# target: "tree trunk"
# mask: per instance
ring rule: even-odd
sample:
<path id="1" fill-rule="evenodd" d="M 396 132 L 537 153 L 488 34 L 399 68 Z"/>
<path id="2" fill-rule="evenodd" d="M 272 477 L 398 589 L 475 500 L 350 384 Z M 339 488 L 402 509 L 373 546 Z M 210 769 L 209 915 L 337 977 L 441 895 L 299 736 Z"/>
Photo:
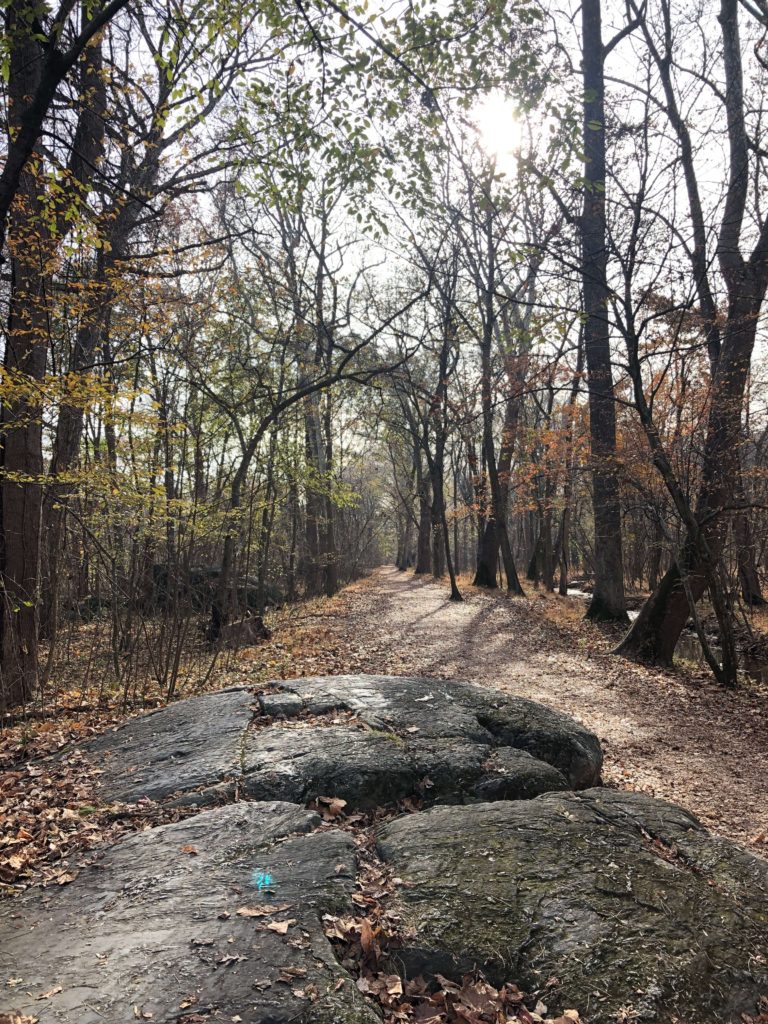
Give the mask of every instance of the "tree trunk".
<path id="1" fill-rule="evenodd" d="M 296 474 L 293 470 L 289 478 L 289 485 L 288 501 L 290 520 L 290 541 L 288 563 L 286 573 L 286 598 L 289 604 L 295 602 L 297 598 L 296 573 L 297 552 L 299 531 L 299 495 Z"/>
<path id="2" fill-rule="evenodd" d="M 584 347 L 588 374 L 595 564 L 595 585 L 587 616 L 591 619 L 627 622 L 623 575 L 620 499 L 616 462 L 616 422 L 609 339 L 605 189 L 605 143 L 604 68 L 600 0 L 582 0 L 582 28 L 584 99 L 584 125 L 583 134 L 586 183 L 581 221 L 582 265 L 582 284 L 584 307 Z"/>
<path id="3" fill-rule="evenodd" d="M 417 543 L 417 552 L 415 574 L 428 574 L 431 570 L 431 537 L 432 529 L 431 506 L 428 480 L 420 467 L 417 476 L 417 488 L 419 503 L 419 525 Z"/>
<path id="4" fill-rule="evenodd" d="M 557 545 L 560 572 L 558 591 L 561 596 L 567 596 L 571 535 L 571 523 L 574 475 L 574 443 L 576 404 L 583 368 L 584 350 L 582 333 L 579 334 L 576 371 L 571 386 L 570 400 L 566 412 L 568 424 L 567 431 L 567 450 L 565 462 L 565 477 L 563 493 L 563 509 L 560 522 Z"/>
<path id="5" fill-rule="evenodd" d="M 42 449 L 42 411 L 37 383 L 45 377 L 48 347 L 48 317 L 46 284 L 54 244 L 44 216 L 42 197 L 45 186 L 39 175 L 35 156 L 20 171 L 14 204 L 10 207 L 8 241 L 11 258 L 10 302 L 4 368 L 12 389 L 2 408 L 2 543 L 0 554 L 3 594 L 2 625 L 2 684 L 0 688 L 0 705 L 8 707 L 29 701 L 38 682 L 38 617 L 43 458 Z M 24 27 L 20 16 L 10 11 L 8 26 L 15 30 L 10 57 L 10 76 L 8 84 L 10 147 L 21 130 L 19 119 L 29 98 L 39 90 L 42 59 L 41 49 Z"/>
<path id="6" fill-rule="evenodd" d="M 749 515 L 747 509 L 740 509 L 734 517 L 734 539 L 737 551 L 737 561 L 739 581 L 742 599 L 748 607 L 759 607 L 765 605 L 766 601 L 762 594 L 756 561 L 754 540 Z M 741 500 L 744 501 L 743 487 L 741 493 Z"/>
<path id="7" fill-rule="evenodd" d="M 458 486 L 457 475 L 455 467 L 452 474 L 452 501 L 453 523 L 453 546 L 454 566 L 456 575 L 460 575 L 462 568 L 462 564 L 459 537 L 460 537 L 458 514 Z"/>
<path id="8" fill-rule="evenodd" d="M 432 553 L 431 557 L 432 567 L 432 574 L 435 579 L 441 579 L 445 573 L 444 542 L 443 538 L 444 502 L 443 496 L 438 497 L 437 493 L 440 486 L 434 479 L 432 485 L 433 498 L 430 513 L 431 519 Z"/>
<path id="9" fill-rule="evenodd" d="M 306 557 L 304 570 L 306 595 L 313 598 L 322 592 L 322 576 L 321 535 L 324 512 L 322 494 L 318 491 L 316 482 L 310 477 L 306 485 L 305 505 L 306 509 L 305 526 Z M 305 439 L 307 464 L 311 473 L 318 474 L 320 470 L 319 448 L 321 443 L 318 418 L 315 407 L 315 396 L 311 396 L 305 403 Z"/>
<path id="10" fill-rule="evenodd" d="M 551 507 L 547 507 L 544 514 L 543 519 L 542 529 L 544 541 L 543 545 L 542 570 L 542 577 L 546 591 L 554 592 L 555 551 L 554 553 L 552 530 L 552 511 Z"/>
<path id="11" fill-rule="evenodd" d="M 481 361 L 481 397 L 483 424 L 483 451 L 485 468 L 490 489 L 491 507 L 485 523 L 484 533 L 478 549 L 478 563 L 473 585 L 495 588 L 499 547 L 501 551 L 508 591 L 520 595 L 524 594 L 514 564 L 507 528 L 506 515 L 507 496 L 501 482 L 496 457 L 493 430 L 493 407 L 491 349 L 495 325 L 496 252 L 494 246 L 492 205 L 489 201 L 485 227 L 488 266 L 483 305 L 483 329 L 480 341 Z M 501 445 L 506 441 L 511 455 L 511 447 L 506 431 Z M 508 408 L 505 412 L 505 427 L 508 414 Z"/>
<path id="12" fill-rule="evenodd" d="M 654 591 L 658 585 L 661 571 L 662 561 L 664 550 L 664 533 L 662 529 L 661 524 L 657 518 L 654 525 L 654 532 L 649 561 L 648 570 L 648 581 L 650 590 Z"/>
<path id="13" fill-rule="evenodd" d="M 702 460 L 702 480 L 694 516 L 686 516 L 683 501 L 675 501 L 687 529 L 682 554 L 664 576 L 618 650 L 625 655 L 649 662 L 669 663 L 688 615 L 708 585 L 722 634 L 724 661 L 721 674 L 714 665 L 715 674 L 729 684 L 735 682 L 731 613 L 718 573 L 733 501 L 741 492 L 740 456 L 741 420 L 758 320 L 768 284 L 768 219 L 763 217 L 757 241 L 748 260 L 741 253 L 741 237 L 747 197 L 752 185 L 748 144 L 745 130 L 742 49 L 739 37 L 737 0 L 722 0 L 719 17 L 726 88 L 723 96 L 729 148 L 728 181 L 717 244 L 717 258 L 729 299 L 720 345 L 719 324 L 712 309 L 708 314 L 708 334 L 712 375 L 706 438 Z M 657 62 L 664 79 L 670 118 L 682 142 L 687 141 L 687 129 L 677 110 L 669 76 L 670 59 Z M 703 221 L 698 230 L 702 238 L 693 253 L 705 266 L 698 276 L 706 287 L 700 301 L 705 314 L 709 289 L 706 277 L 706 254 Z M 692 212 L 696 213 L 698 200 L 692 168 L 686 168 Z M 645 426 L 652 447 L 659 447 L 658 436 Z M 634 374 L 636 395 L 640 374 L 637 367 Z M 660 469 L 664 456 L 653 455 Z"/>
<path id="14" fill-rule="evenodd" d="M 690 596 L 697 602 L 708 586 L 708 579 L 721 556 L 728 525 L 728 510 L 740 485 L 740 466 L 741 414 L 759 312 L 765 292 L 764 270 L 745 265 L 741 283 L 734 289 L 735 297 L 729 304 L 721 351 L 714 375 L 702 469 L 702 484 L 695 514 L 698 528 L 709 553 L 708 561 L 703 558 L 701 547 L 689 529 L 681 557 Z M 676 562 L 667 572 L 641 611 L 618 650 L 621 654 L 650 663 L 671 664 L 675 647 L 690 613 L 689 601 Z"/>
<path id="15" fill-rule="evenodd" d="M 519 395 L 515 393 L 508 396 L 505 406 L 505 416 L 498 462 L 498 475 L 505 520 L 509 496 L 510 475 L 519 419 L 520 407 Z M 495 515 L 486 518 L 478 550 L 478 564 L 474 585 L 494 589 L 496 585 L 500 549 L 502 541 L 501 532 L 497 527 Z"/>
<path id="16" fill-rule="evenodd" d="M 269 567 L 269 555 L 275 511 L 275 479 L 274 466 L 277 447 L 277 431 L 274 426 L 270 433 L 267 457 L 267 475 L 265 485 L 265 493 L 260 526 L 257 559 L 257 584 L 256 609 L 259 615 L 263 614 L 266 606 L 267 578 Z"/>
<path id="17" fill-rule="evenodd" d="M 324 593 L 329 597 L 334 595 L 338 590 L 338 556 L 335 532 L 336 508 L 332 496 L 328 490 L 331 484 L 330 476 L 333 465 L 333 445 L 331 396 L 328 392 L 324 397 L 325 410 L 324 415 L 324 471 L 326 475 L 326 493 L 324 497 L 324 516 L 321 535 Z"/>
<path id="18" fill-rule="evenodd" d="M 542 575 L 543 545 L 543 539 L 539 521 L 539 529 L 534 547 L 531 556 L 526 573 L 526 577 L 530 582 L 538 583 Z"/>

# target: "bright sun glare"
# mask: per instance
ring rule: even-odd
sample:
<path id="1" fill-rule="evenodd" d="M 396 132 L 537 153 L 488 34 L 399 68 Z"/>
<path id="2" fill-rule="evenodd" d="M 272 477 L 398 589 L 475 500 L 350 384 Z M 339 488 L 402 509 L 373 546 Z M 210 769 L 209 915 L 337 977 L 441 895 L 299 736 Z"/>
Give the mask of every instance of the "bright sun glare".
<path id="1" fill-rule="evenodd" d="M 478 129 L 482 146 L 488 155 L 496 158 L 497 170 L 509 174 L 515 171 L 516 163 L 516 153 L 521 143 L 521 127 L 516 115 L 513 102 L 498 91 L 489 94 L 472 110 L 472 118 Z"/>

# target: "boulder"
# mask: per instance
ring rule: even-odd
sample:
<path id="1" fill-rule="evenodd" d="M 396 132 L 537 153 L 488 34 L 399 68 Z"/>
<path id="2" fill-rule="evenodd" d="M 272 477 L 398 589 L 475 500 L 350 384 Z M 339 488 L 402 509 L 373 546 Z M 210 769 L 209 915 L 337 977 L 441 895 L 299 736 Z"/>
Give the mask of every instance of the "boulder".
<path id="1" fill-rule="evenodd" d="M 0 1019 L 15 1012 L 43 1024 L 113 1024 L 144 1019 L 163 1024 L 200 1020 L 239 1020 L 253 1024 L 381 1024 L 334 956 L 322 928 L 322 913 L 354 913 L 350 897 L 356 873 L 353 839 L 341 831 L 312 832 L 320 817 L 294 805 L 276 802 L 270 804 L 240 803 L 204 812 L 188 820 L 133 835 L 110 848 L 67 887 L 31 892 L 0 907 L 0 959 L 5 974 L 0 992 Z"/>
<path id="2" fill-rule="evenodd" d="M 231 623 L 226 623 L 221 627 L 219 639 L 222 645 L 230 649 L 235 649 L 256 645 L 271 638 L 272 634 L 260 615 L 248 615 Z"/>
<path id="3" fill-rule="evenodd" d="M 414 797 L 426 803 L 533 797 L 547 791 L 594 785 L 600 779 L 601 749 L 596 737 L 570 718 L 538 704 L 467 684 L 387 676 L 336 676 L 274 682 L 257 695 L 247 690 L 229 690 L 181 702 L 130 722 L 84 748 L 101 768 L 102 795 L 109 800 L 135 801 L 143 797 L 159 800 L 175 795 L 177 802 L 202 805 L 230 798 L 236 787 L 251 799 L 308 802 L 320 796 L 339 796 L 353 807 L 369 807 Z"/>
<path id="4" fill-rule="evenodd" d="M 277 693 L 260 695 L 259 700 L 265 714 L 289 717 L 325 714 L 336 711 L 352 711 L 365 725 L 404 737 L 417 735 L 423 739 L 462 738 L 495 747 L 507 746 L 523 750 L 560 770 L 573 788 L 585 788 L 599 782 L 602 759 L 601 745 L 595 735 L 568 716 L 531 700 L 511 696 L 487 687 L 467 683 L 412 677 L 365 675 L 341 675 L 290 680 L 272 684 Z"/>
<path id="5" fill-rule="evenodd" d="M 402 915 L 407 941 L 399 952 L 400 970 L 409 976 L 442 974 L 456 979 L 478 966 L 496 984 L 511 980 L 528 991 L 538 990 L 552 1017 L 574 1007 L 591 1024 L 613 1024 L 619 1020 L 711 1024 L 742 1021 L 741 1014 L 756 1014 L 760 998 L 768 994 L 768 863 L 709 833 L 685 811 L 642 794 L 593 789 L 578 793 L 550 793 L 533 800 L 436 808 L 400 818 L 379 830 L 378 852 L 402 881 L 393 910 Z"/>
<path id="6" fill-rule="evenodd" d="M 144 797 L 154 800 L 161 800 L 176 792 L 211 786 L 237 775 L 240 766 L 243 738 L 252 720 L 255 701 L 253 694 L 247 689 L 230 689 L 174 703 L 165 708 L 131 719 L 124 725 L 90 742 L 82 748 L 102 771 L 101 784 L 103 794 L 108 800 L 134 802 Z"/>
<path id="7" fill-rule="evenodd" d="M 0 963 L 11 982 L 0 988 L 0 1018 L 17 1013 L 47 1024 L 95 1024 L 143 1019 L 162 1024 L 200 1020 L 241 1020 L 250 1024 L 373 1024 L 380 1020 L 336 958 L 323 930 L 322 916 L 360 917 L 354 817 L 342 831 L 301 805 L 320 796 L 343 798 L 353 810 L 415 797 L 432 809 L 393 818 L 375 836 L 384 876 L 394 879 L 394 894 L 383 897 L 388 921 L 400 921 L 400 943 L 384 972 L 457 979 L 479 968 L 497 987 L 508 981 L 535 994 L 552 1017 L 574 1007 L 588 1024 L 647 1021 L 674 1024 L 739 1024 L 755 1015 L 768 986 L 768 863 L 713 835 L 683 810 L 641 794 L 589 788 L 600 777 L 599 741 L 578 723 L 543 706 L 466 684 L 386 676 L 341 676 L 274 682 L 259 692 L 237 688 L 193 699 L 133 720 L 84 748 L 101 769 L 102 797 L 131 802 L 143 797 L 189 804 L 231 801 L 181 822 L 141 832 L 94 854 L 69 886 L 27 893 L 0 906 Z"/>

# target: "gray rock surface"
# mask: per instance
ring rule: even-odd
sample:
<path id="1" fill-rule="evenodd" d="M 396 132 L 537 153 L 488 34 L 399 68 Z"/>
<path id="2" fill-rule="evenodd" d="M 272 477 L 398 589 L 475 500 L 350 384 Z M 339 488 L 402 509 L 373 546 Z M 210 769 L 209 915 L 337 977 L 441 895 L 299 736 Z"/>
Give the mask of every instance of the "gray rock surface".
<path id="1" fill-rule="evenodd" d="M 457 978 L 479 966 L 496 985 L 508 980 L 538 994 L 553 1016 L 574 1006 L 589 1024 L 614 1024 L 619 1020 L 676 1024 L 738 1024 L 768 992 L 768 863 L 710 835 L 683 810 L 642 795 L 582 787 L 599 779 L 600 749 L 597 739 L 574 721 L 538 705 L 466 684 L 388 677 L 348 676 L 275 682 L 258 694 L 236 689 L 190 700 L 132 721 L 86 748 L 103 769 L 103 796 L 129 801 L 145 797 L 200 804 L 231 799 L 236 790 L 260 802 L 235 802 L 177 823 L 138 833 L 95 855 L 70 886 L 28 893 L 0 905 L 0 1014 L 18 1011 L 47 1024 L 118 1024 L 142 1018 L 160 1024 L 208 1019 L 259 1024 L 375 1024 L 379 1019 L 338 962 L 322 930 L 322 914 L 356 916 L 354 835 L 325 825 L 301 804 L 317 796 L 341 796 L 353 807 L 367 807 L 415 795 L 444 806 L 394 819 L 378 831 L 378 851 L 399 881 L 389 910 L 403 921 L 404 944 L 386 970 Z"/>
<path id="2" fill-rule="evenodd" d="M 563 774 L 556 768 L 522 750 L 506 747 L 493 750 L 488 760 L 484 777 L 476 786 L 474 792 L 477 797 L 484 801 L 530 799 L 544 793 L 568 789 L 568 783 Z"/>
<path id="3" fill-rule="evenodd" d="M 570 718 L 538 704 L 467 684 L 388 676 L 336 676 L 276 682 L 257 695 L 245 690 L 232 690 L 184 701 L 131 722 L 85 747 L 103 771 L 103 796 L 113 800 L 164 799 L 176 793 L 176 802 L 203 805 L 231 798 L 235 784 L 251 799 L 307 802 L 319 796 L 339 796 L 353 807 L 369 807 L 417 796 L 427 803 L 532 797 L 546 791 L 593 785 L 599 781 L 602 756 L 597 738 Z"/>
<path id="4" fill-rule="evenodd" d="M 416 795 L 427 802 L 463 802 L 474 799 L 527 798 L 549 791 L 569 788 L 562 772 L 524 752 L 451 738 L 426 740 L 409 737 L 407 741 L 392 733 L 375 733 L 337 727 L 315 728 L 296 729 L 267 729 L 250 737 L 246 749 L 242 792 L 256 799 L 282 798 L 305 803 L 323 794 L 344 798 L 352 808 L 370 808 Z"/>
<path id="5" fill-rule="evenodd" d="M 143 797 L 159 801 L 177 791 L 212 785 L 240 773 L 243 737 L 252 720 L 255 703 L 254 693 L 245 689 L 231 689 L 174 703 L 165 708 L 129 720 L 125 725 L 90 742 L 84 748 L 103 772 L 101 781 L 107 797 L 112 800 L 134 802 Z"/>
<path id="6" fill-rule="evenodd" d="M 379 851 L 406 884 L 398 890 L 397 908 L 418 936 L 401 951 L 401 969 L 410 974 L 438 972 L 456 977 L 478 965 L 497 983 L 512 979 L 524 989 L 543 989 L 541 997 L 552 1013 L 574 1006 L 590 1024 L 611 1024 L 619 1020 L 724 1024 L 755 1013 L 759 998 L 768 994 L 768 863 L 708 833 L 684 811 L 641 794 L 592 789 L 581 793 L 551 793 L 530 801 L 478 804 L 461 808 L 436 807 L 420 814 L 401 817 L 380 830 Z"/>
<path id="7" fill-rule="evenodd" d="M 585 788 L 599 782 L 602 754 L 597 737 L 570 717 L 538 703 L 473 684 L 421 678 L 365 675 L 304 678 L 273 683 L 275 693 L 262 695 L 259 699 L 265 714 L 290 718 L 298 714 L 321 714 L 337 711 L 351 711 L 369 727 L 403 736 L 417 736 L 421 739 L 461 738 L 495 747 L 505 746 L 523 750 L 560 770 L 573 788 Z"/>
<path id="8" fill-rule="evenodd" d="M 142 1018 L 160 1024 L 183 1021 L 185 1016 L 228 1021 L 238 1016 L 248 1024 L 281 1024 L 289 1022 L 376 1024 L 378 1018 L 365 1006 L 351 978 L 338 966 L 319 920 L 323 912 L 349 913 L 356 869 L 351 836 L 338 831 L 311 832 L 320 818 L 293 804 L 239 803 L 205 812 L 188 820 L 133 835 L 107 850 L 100 861 L 86 869 L 67 887 L 29 893 L 0 905 L 0 1014 L 17 1010 L 48 1024 L 120 1024 Z M 272 916 L 240 917 L 237 909 L 276 907 Z M 271 875 L 270 891 L 260 891 L 254 883 L 260 874 Z M 279 921 L 293 921 L 283 936 L 266 925 Z"/>

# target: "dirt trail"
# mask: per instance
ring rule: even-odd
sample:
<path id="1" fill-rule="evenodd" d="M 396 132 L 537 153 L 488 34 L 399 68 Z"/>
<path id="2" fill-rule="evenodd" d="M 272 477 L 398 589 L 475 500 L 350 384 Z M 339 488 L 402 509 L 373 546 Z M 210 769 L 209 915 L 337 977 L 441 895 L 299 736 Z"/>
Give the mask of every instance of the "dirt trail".
<path id="1" fill-rule="evenodd" d="M 768 855 L 768 693 L 742 690 L 732 695 L 699 678 L 642 669 L 609 654 L 596 631 L 580 622 L 555 624 L 542 614 L 541 598 L 511 599 L 506 594 L 464 589 L 465 603 L 449 603 L 446 586 L 385 567 L 328 602 L 321 616 L 330 632 L 339 638 L 339 656 L 333 671 L 362 671 L 413 674 L 476 681 L 543 702 L 573 715 L 601 736 L 606 754 L 605 781 L 611 785 L 642 790 L 685 806 L 711 828 Z M 574 599 L 549 598 L 571 608 Z"/>

